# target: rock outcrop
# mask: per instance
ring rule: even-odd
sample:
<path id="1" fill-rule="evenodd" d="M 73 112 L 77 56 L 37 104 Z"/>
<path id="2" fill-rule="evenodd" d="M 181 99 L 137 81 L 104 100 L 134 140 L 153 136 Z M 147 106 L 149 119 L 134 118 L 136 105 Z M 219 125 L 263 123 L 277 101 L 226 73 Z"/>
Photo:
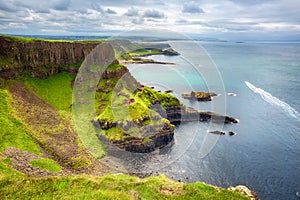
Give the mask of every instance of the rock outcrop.
<path id="1" fill-rule="evenodd" d="M 182 122 L 201 121 L 211 121 L 219 123 L 238 123 L 237 119 L 231 117 L 210 112 L 199 111 L 192 108 L 187 107 L 181 104 L 182 105 L 174 105 L 166 108 L 167 119 L 172 123 L 173 123 L 177 124 Z"/>
<path id="2" fill-rule="evenodd" d="M 113 141 L 114 144 L 123 149 L 127 151 L 138 153 L 148 153 L 153 151 L 156 149 L 161 148 L 167 145 L 171 142 L 173 141 L 174 135 L 174 126 L 172 126 L 168 124 L 164 124 L 163 127 L 158 126 L 150 126 L 142 128 L 140 129 L 147 129 L 146 131 L 147 137 L 128 137 L 124 138 L 126 139 Z"/>
<path id="3" fill-rule="evenodd" d="M 163 54 L 169 56 L 173 56 L 180 55 L 178 52 L 171 48 L 170 48 L 163 50 Z"/>
<path id="4" fill-rule="evenodd" d="M 259 198 L 257 194 L 253 191 L 250 190 L 250 189 L 243 185 L 239 185 L 235 187 L 231 186 L 227 189 L 229 190 L 236 191 L 244 195 L 249 197 L 252 200 L 259 200 Z"/>
<path id="5" fill-rule="evenodd" d="M 192 91 L 190 92 L 184 92 L 182 95 L 183 98 L 191 100 L 204 101 L 212 101 L 212 98 L 219 95 L 216 94 L 211 92 L 204 92 Z"/>

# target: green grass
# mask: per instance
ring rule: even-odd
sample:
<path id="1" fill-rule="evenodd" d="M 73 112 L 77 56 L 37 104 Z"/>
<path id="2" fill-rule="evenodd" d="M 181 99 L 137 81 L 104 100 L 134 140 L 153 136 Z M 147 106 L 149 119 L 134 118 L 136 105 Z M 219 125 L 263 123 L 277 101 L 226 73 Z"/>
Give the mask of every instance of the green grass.
<path id="1" fill-rule="evenodd" d="M 140 49 L 138 49 L 130 52 L 129 54 L 134 57 L 134 56 L 149 55 L 158 55 L 163 54 L 162 50 L 158 49 L 147 50 L 142 48 Z"/>
<path id="2" fill-rule="evenodd" d="M 102 134 L 104 134 L 108 139 L 112 141 L 116 140 L 120 140 L 124 139 L 124 131 L 118 127 L 114 127 L 112 128 L 111 128 L 107 130 L 102 130 Z"/>
<path id="3" fill-rule="evenodd" d="M 71 164 L 74 169 L 84 168 L 89 167 L 92 163 L 87 157 L 83 156 L 76 156 L 78 157 L 74 157 L 69 160 L 71 160 Z"/>
<path id="4" fill-rule="evenodd" d="M 35 91 L 37 95 L 53 106 L 59 110 L 63 110 L 66 111 L 70 110 L 70 107 L 72 103 L 72 91 L 71 84 L 74 79 L 74 76 L 72 76 L 65 72 L 61 72 L 61 73 L 51 76 L 45 79 L 34 78 L 29 76 L 23 79 L 23 83 L 24 82 L 31 88 Z"/>
<path id="5" fill-rule="evenodd" d="M 165 108 L 169 107 L 173 105 L 178 105 L 180 104 L 179 100 L 175 97 L 173 95 L 161 92 L 156 91 L 148 87 L 144 87 L 143 90 L 139 91 L 135 94 L 135 96 L 141 99 L 148 107 L 154 104 L 156 103 L 154 102 L 159 102 L 160 105 Z"/>
<path id="6" fill-rule="evenodd" d="M 0 36 L 5 37 L 5 40 L 10 41 L 12 41 L 22 43 L 30 43 L 42 41 L 51 42 L 74 42 L 74 40 L 51 40 L 39 38 L 33 38 L 18 36 L 4 35 L 0 34 Z"/>
<path id="7" fill-rule="evenodd" d="M 18 42 L 23 43 L 29 43 L 39 41 L 43 40 L 42 39 L 32 38 L 27 38 L 19 36 L 2 35 L 1 35 L 0 36 L 6 37 L 5 38 L 5 40 L 10 41 Z"/>
<path id="8" fill-rule="evenodd" d="M 187 200 L 194 199 L 216 199 L 229 200 L 250 199 L 236 192 L 226 190 L 221 188 L 216 189 L 211 186 L 200 183 L 186 184 L 172 181 L 163 175 L 142 179 L 126 175 L 108 175 L 100 177 L 90 176 L 66 176 L 39 178 L 30 178 L 6 179 L 0 180 L 0 195 L 6 199 L 115 199 L 164 199 L 183 199 Z"/>
<path id="9" fill-rule="evenodd" d="M 11 98 L 9 92 L 5 89 L 0 89 L 0 139 L 1 137 L 0 144 L 0 153 L 8 147 L 13 146 L 21 150 L 31 152 L 38 154 L 41 154 L 39 150 L 39 147 L 28 134 L 27 130 L 25 126 L 21 121 L 14 117 L 13 111 L 9 104 L 9 102 Z"/>
<path id="10" fill-rule="evenodd" d="M 30 164 L 34 167 L 39 168 L 43 170 L 47 170 L 53 172 L 60 172 L 62 169 L 62 167 L 53 160 L 48 158 L 40 158 L 42 159 L 32 160 L 31 159 Z"/>
<path id="11" fill-rule="evenodd" d="M 12 161 L 8 158 L 2 159 L 2 161 L 0 156 L 0 179 L 7 177 L 16 177 L 24 175 L 20 172 L 11 168 L 8 166 L 7 165 L 11 164 Z"/>
<path id="12" fill-rule="evenodd" d="M 112 64 L 108 66 L 106 70 L 112 70 L 110 71 L 119 70 L 124 67 L 123 65 L 119 64 Z"/>

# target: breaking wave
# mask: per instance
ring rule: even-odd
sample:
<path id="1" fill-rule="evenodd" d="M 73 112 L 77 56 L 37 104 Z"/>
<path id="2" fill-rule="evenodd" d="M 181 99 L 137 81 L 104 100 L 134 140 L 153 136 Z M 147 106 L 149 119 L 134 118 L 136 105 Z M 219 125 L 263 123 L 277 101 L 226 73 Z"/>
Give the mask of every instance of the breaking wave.
<path id="1" fill-rule="evenodd" d="M 255 87 L 254 85 L 246 81 L 245 80 L 245 84 L 255 93 L 260 94 L 261 97 L 267 102 L 273 105 L 279 106 L 280 107 L 291 116 L 295 118 L 300 121 L 300 114 L 292 107 L 283 101 L 273 96 L 269 93 L 260 88 Z"/>

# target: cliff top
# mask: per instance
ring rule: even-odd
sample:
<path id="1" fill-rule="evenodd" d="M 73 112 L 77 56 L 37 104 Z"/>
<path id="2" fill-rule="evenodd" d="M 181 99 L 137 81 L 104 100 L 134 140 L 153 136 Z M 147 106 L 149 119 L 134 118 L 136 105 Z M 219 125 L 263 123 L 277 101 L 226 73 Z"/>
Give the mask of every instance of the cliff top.
<path id="1" fill-rule="evenodd" d="M 102 41 L 103 41 L 103 39 L 95 40 L 54 40 L 38 38 L 31 38 L 27 37 L 17 36 L 8 35 L 0 34 L 0 38 L 7 40 L 7 41 L 11 41 L 19 43 L 26 43 L 43 42 L 54 42 L 61 43 L 59 42 L 76 43 L 98 43 Z"/>

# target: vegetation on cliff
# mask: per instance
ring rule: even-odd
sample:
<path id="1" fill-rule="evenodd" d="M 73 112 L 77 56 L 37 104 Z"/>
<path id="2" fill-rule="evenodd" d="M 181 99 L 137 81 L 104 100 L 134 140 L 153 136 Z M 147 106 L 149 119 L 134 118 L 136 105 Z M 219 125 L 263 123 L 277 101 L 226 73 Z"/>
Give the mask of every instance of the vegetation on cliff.
<path id="1" fill-rule="evenodd" d="M 157 112 L 152 106 L 156 104 L 160 104 L 163 106 L 173 105 L 174 104 L 179 105 L 179 101 L 172 95 L 155 91 L 149 87 L 143 86 L 132 77 L 125 66 L 115 63 L 108 67 L 99 82 L 96 95 L 96 108 L 98 115 L 96 119 L 99 123 L 102 130 L 102 136 L 104 136 L 125 150 L 140 152 L 149 152 L 155 150 L 155 148 L 161 147 L 172 141 L 174 126 L 166 119 Z M 160 142 L 156 142 L 159 138 Z"/>

